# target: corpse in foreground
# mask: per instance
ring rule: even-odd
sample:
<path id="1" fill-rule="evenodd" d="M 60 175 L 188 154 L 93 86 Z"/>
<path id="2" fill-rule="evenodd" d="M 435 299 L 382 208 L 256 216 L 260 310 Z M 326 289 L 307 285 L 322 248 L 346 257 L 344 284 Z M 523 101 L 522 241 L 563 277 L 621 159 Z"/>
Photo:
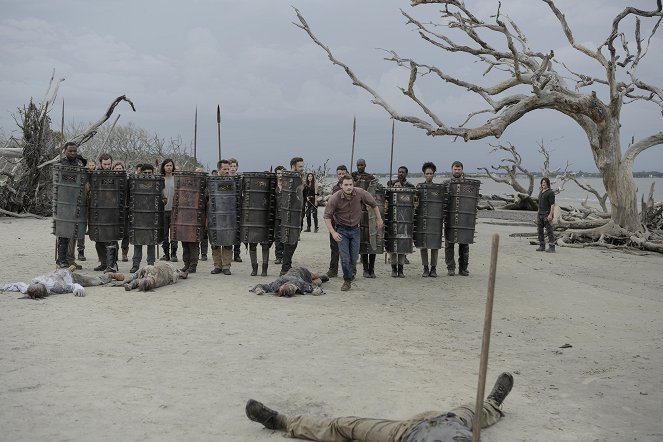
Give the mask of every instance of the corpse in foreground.
<path id="1" fill-rule="evenodd" d="M 472 441 L 472 434 L 471 430 L 475 416 L 473 405 L 464 405 L 447 412 L 433 411 L 421 413 L 407 420 L 392 420 L 351 417 L 328 418 L 302 415 L 298 416 L 282 414 L 270 409 L 259 402 L 251 399 L 247 402 L 245 411 L 250 420 L 260 423 L 269 429 L 284 431 L 291 437 L 323 442 L 347 442 L 351 441 L 368 442 L 443 442 Z M 480 418 L 482 427 L 487 427 L 499 421 L 503 415 L 501 405 L 513 387 L 513 375 L 505 372 L 499 376 L 492 391 L 484 402 Z"/>

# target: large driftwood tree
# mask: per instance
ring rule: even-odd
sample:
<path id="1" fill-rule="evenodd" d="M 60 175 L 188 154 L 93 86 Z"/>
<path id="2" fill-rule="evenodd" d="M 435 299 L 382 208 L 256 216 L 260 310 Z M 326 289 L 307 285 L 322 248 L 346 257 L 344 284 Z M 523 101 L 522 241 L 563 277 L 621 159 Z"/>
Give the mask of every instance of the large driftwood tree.
<path id="1" fill-rule="evenodd" d="M 394 119 L 411 124 L 425 131 L 428 135 L 460 137 L 467 141 L 501 136 L 505 129 L 531 111 L 544 108 L 557 111 L 573 119 L 584 131 L 610 200 L 612 221 L 616 225 L 635 233 L 642 230 L 637 205 L 636 188 L 632 173 L 633 163 L 638 154 L 653 146 L 663 144 L 663 131 L 636 140 L 622 153 L 620 135 L 622 106 L 629 102 L 647 100 L 663 108 L 663 89 L 643 81 L 638 75 L 638 67 L 646 53 L 663 16 L 661 0 L 657 0 L 655 9 L 646 11 L 628 6 L 614 18 L 608 37 L 594 50 L 576 40 L 565 17 L 552 0 L 543 0 L 559 23 L 569 45 L 599 65 L 603 74 L 599 77 L 577 73 L 556 61 L 552 50 L 541 52 L 531 49 L 526 37 L 517 24 L 500 12 L 500 5 L 489 23 L 474 15 L 461 0 L 411 0 L 412 6 L 427 4 L 442 5 L 440 24 L 426 23 L 401 10 L 409 25 L 414 26 L 424 41 L 450 54 L 459 53 L 472 55 L 487 66 L 486 72 L 503 71 L 506 77 L 496 84 L 486 86 L 472 83 L 448 74 L 442 67 L 420 63 L 391 51 L 387 59 L 410 70 L 409 83 L 400 90 L 422 110 L 422 116 L 402 114 L 386 101 L 370 86 L 359 79 L 350 67 L 335 57 L 329 48 L 320 41 L 299 11 L 295 10 L 299 21 L 296 25 L 306 31 L 312 40 L 326 52 L 333 64 L 342 67 L 355 85 L 365 89 L 372 97 L 372 101 L 386 110 Z M 463 124 L 456 126 L 446 124 L 415 92 L 415 86 L 422 75 L 434 75 L 442 80 L 479 96 L 488 106 L 471 113 Z M 646 17 L 655 21 L 645 37 L 641 32 L 641 21 Z M 633 35 L 628 38 L 621 28 L 627 20 L 634 19 Z M 558 70 L 561 65 L 575 78 L 575 84 L 570 86 Z M 607 98 L 604 102 L 589 86 L 605 88 Z M 470 43 L 453 40 L 452 31 L 463 33 Z M 492 116 L 474 126 L 470 123 L 486 113 Z M 488 41 L 497 41 L 503 41 L 503 47 L 497 47 Z"/>

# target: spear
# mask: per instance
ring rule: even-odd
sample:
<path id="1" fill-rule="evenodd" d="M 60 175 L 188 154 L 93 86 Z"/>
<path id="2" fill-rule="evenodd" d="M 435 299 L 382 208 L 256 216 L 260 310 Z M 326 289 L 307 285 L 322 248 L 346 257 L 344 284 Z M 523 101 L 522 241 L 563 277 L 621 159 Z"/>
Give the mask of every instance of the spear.
<path id="1" fill-rule="evenodd" d="M 390 183 L 392 181 L 393 169 L 393 155 L 394 151 L 395 133 L 395 120 L 392 119 L 392 123 L 391 144 L 390 162 L 389 173 L 389 179 Z"/>
<path id="2" fill-rule="evenodd" d="M 194 131 L 193 151 L 194 156 L 194 160 L 198 161 L 197 160 L 197 107 L 196 105 L 195 112 Z"/>
<path id="3" fill-rule="evenodd" d="M 62 100 L 61 125 L 61 132 L 63 143 L 64 144 L 65 137 L 64 132 L 64 97 Z M 62 149 L 60 149 L 59 157 L 62 158 Z"/>
<path id="4" fill-rule="evenodd" d="M 220 105 L 217 105 L 217 129 L 218 149 L 218 161 L 222 160 L 221 159 L 221 140 L 220 136 L 221 126 L 221 120 Z"/>
<path id="5" fill-rule="evenodd" d="M 353 166 L 354 160 L 355 147 L 356 131 L 356 117 L 355 115 L 353 122 L 353 126 L 352 145 L 351 155 L 350 168 L 350 173 L 352 173 Z"/>
<path id="6" fill-rule="evenodd" d="M 472 433 L 473 435 L 472 442 L 480 442 L 481 419 L 483 408 L 484 396 L 490 340 L 490 335 L 492 324 L 492 320 L 496 274 L 496 270 L 499 244 L 499 234 L 493 234 L 492 239 L 488 286 L 487 297 L 485 309 L 484 322 L 480 359 L 479 377 L 475 405 L 475 418 L 473 424 Z"/>

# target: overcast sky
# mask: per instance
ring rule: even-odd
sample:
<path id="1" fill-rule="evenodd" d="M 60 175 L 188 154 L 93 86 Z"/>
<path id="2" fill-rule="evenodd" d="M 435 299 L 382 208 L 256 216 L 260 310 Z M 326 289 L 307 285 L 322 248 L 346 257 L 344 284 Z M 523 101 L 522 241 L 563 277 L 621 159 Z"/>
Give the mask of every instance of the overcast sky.
<path id="1" fill-rule="evenodd" d="M 306 34 L 291 23 L 297 19 L 291 5 L 300 9 L 315 32 L 354 72 L 402 110 L 414 110 L 396 88 L 406 84 L 408 73 L 384 60 L 383 47 L 424 62 L 443 67 L 446 71 L 487 84 L 499 78 L 480 79 L 485 66 L 427 47 L 400 13 L 401 8 L 424 21 L 436 19 L 440 7 L 433 5 L 410 7 L 408 0 L 195 0 L 184 2 L 167 2 L 152 0 L 60 0 L 56 1 L 0 0 L 0 129 L 7 135 L 16 130 L 11 114 L 33 97 L 38 101 L 43 98 L 53 67 L 57 77 L 65 77 L 52 118 L 59 123 L 61 99 L 65 100 L 66 125 L 97 120 L 114 98 L 125 93 L 137 106 L 134 114 L 126 104 L 119 105 L 120 124 L 132 123 L 165 138 L 180 136 L 187 141 L 193 141 L 194 110 L 198 106 L 198 159 L 212 166 L 217 160 L 216 105 L 222 105 L 222 156 L 239 158 L 241 171 L 263 170 L 277 164 L 286 164 L 292 156 L 302 155 L 309 165 L 317 165 L 329 158 L 331 168 L 350 159 L 353 115 L 357 117 L 356 155 L 367 160 L 369 171 L 388 171 L 392 124 L 385 112 L 371 103 L 368 93 L 354 86 L 342 70 L 329 62 L 322 50 L 311 42 Z M 509 127 L 500 141 L 518 144 L 528 167 L 539 170 L 542 162 L 535 143 L 542 140 L 552 149 L 551 167 L 559 167 L 571 160 L 573 169 L 597 171 L 583 133 L 571 120 L 551 111 L 537 111 Z M 490 139 L 466 143 L 442 137 L 430 138 L 421 131 L 397 122 L 394 162 L 418 171 L 425 160 L 435 161 L 439 170 L 447 170 L 454 159 L 462 160 L 468 173 L 499 160 L 488 154 Z M 600 74 L 595 63 L 568 47 L 555 19 L 545 4 L 531 0 L 511 0 L 503 2 L 502 12 L 510 15 L 528 36 L 532 50 L 551 51 L 577 71 Z M 594 48 L 608 35 L 612 19 L 626 4 L 616 0 L 558 0 L 557 4 L 567 16 L 578 40 Z M 429 80 L 423 81 L 417 93 L 447 121 L 457 125 L 470 112 L 484 107 L 467 92 Z M 649 103 L 624 107 L 623 144 L 660 131 L 662 119 L 660 109 Z M 642 79 L 660 86 L 663 45 L 660 33 L 652 42 L 648 60 L 639 67 Z M 638 156 L 634 170 L 663 170 L 663 146 L 657 146 Z M 466 4 L 485 20 L 496 11 L 496 0 L 466 0 Z M 653 10 L 656 1 L 633 0 L 635 6 Z"/>

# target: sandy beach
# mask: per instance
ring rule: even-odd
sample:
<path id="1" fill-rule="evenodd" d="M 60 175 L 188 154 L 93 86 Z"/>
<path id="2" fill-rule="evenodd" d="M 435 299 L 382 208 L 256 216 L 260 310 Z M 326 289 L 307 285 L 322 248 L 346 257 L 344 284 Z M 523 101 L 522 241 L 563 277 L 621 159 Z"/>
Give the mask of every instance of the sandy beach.
<path id="1" fill-rule="evenodd" d="M 558 248 L 557 254 L 537 253 L 528 238 L 508 236 L 515 232 L 535 232 L 535 226 L 491 217 L 478 220 L 476 243 L 470 246 L 470 277 L 447 277 L 442 258 L 437 279 L 422 278 L 418 251 L 410 255 L 405 279 L 392 279 L 382 257 L 378 257 L 377 280 L 358 277 L 350 292 L 340 292 L 341 277 L 326 283 L 324 296 L 298 296 L 289 299 L 248 293 L 253 284 L 277 277 L 279 267 L 271 263 L 268 278 L 251 277 L 248 252 L 243 248 L 244 263 L 234 263 L 231 276 L 211 275 L 212 261 L 200 262 L 197 273 L 174 285 L 145 293 L 109 287 L 88 288 L 84 299 L 62 294 L 38 301 L 23 299 L 16 293 L 0 293 L 0 441 L 277 441 L 284 436 L 249 421 L 243 412 L 246 400 L 253 397 L 283 412 L 394 418 L 405 418 L 425 410 L 445 411 L 475 399 L 492 234 L 500 234 L 500 243 L 487 391 L 501 371 L 512 371 L 516 385 L 504 405 L 505 419 L 481 433 L 484 441 L 663 441 L 663 323 L 662 319 L 663 256 L 630 254 L 619 251 Z M 0 282 L 27 281 L 54 268 L 51 220 L 0 218 L 1 263 Z M 303 233 L 294 261 L 317 271 L 327 271 L 329 258 L 328 237 L 323 222 L 319 233 Z M 93 243 L 88 240 L 82 272 L 91 273 L 96 262 Z M 120 264 L 120 271 L 128 272 L 131 262 Z"/>

